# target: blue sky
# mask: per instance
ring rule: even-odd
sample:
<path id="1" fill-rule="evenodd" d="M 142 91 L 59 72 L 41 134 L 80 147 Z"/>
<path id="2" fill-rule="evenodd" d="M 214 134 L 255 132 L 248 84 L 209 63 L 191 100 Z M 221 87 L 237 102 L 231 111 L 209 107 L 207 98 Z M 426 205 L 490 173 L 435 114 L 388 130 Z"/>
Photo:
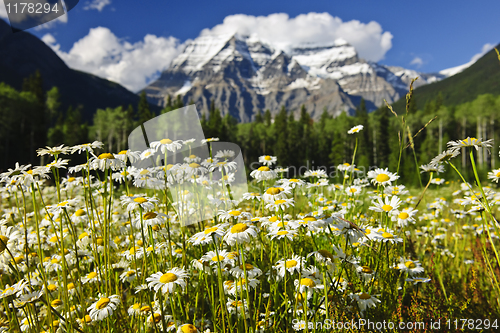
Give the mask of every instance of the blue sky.
<path id="1" fill-rule="evenodd" d="M 286 13 L 290 22 L 289 29 L 294 31 L 293 37 L 298 35 L 294 18 L 311 13 L 327 13 L 331 17 L 330 24 L 340 21 L 343 25 L 334 36 L 342 36 L 342 29 L 348 30 L 354 26 L 353 20 L 359 21 L 362 30 L 373 35 L 371 41 L 376 43 L 380 37 L 380 47 L 365 46 L 363 55 L 367 58 L 372 57 L 383 64 L 400 66 L 424 72 L 433 72 L 467 63 L 474 56 L 500 43 L 500 1 L 435 1 L 422 0 L 413 2 L 382 0 L 322 1 L 315 0 L 303 1 L 230 1 L 224 0 L 183 2 L 179 1 L 81 0 L 79 4 L 64 18 L 43 28 L 35 28 L 28 30 L 51 45 L 68 64 L 120 82 L 133 89 L 143 84 L 138 80 L 128 82 L 125 76 L 133 73 L 123 74 L 119 69 L 145 55 L 151 65 L 136 70 L 144 70 L 146 82 L 153 78 L 169 64 L 160 66 L 161 62 L 170 61 L 179 51 L 186 40 L 196 38 L 203 29 L 210 29 L 223 23 L 225 18 L 238 14 L 247 15 L 233 20 L 252 21 L 253 17 L 267 16 L 278 13 Z M 156 56 L 150 56 L 155 45 L 159 45 Z M 366 42 L 362 40 L 355 46 L 363 48 Z M 124 59 L 121 63 L 112 63 L 115 58 Z M 231 24 L 226 24 L 221 31 L 226 31 Z M 103 51 L 98 43 L 105 44 Z M 307 30 L 307 26 L 302 25 L 300 29 Z M 346 34 L 353 37 L 352 31 Z"/>

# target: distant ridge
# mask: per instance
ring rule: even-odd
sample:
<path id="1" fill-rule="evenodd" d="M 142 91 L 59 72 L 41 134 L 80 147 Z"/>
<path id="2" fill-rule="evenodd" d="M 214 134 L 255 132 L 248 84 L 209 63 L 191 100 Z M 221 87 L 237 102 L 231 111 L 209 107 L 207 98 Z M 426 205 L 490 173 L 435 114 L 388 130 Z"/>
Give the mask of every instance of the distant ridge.
<path id="1" fill-rule="evenodd" d="M 126 106 L 131 103 L 136 108 L 140 97 L 118 84 L 90 74 L 71 69 L 41 40 L 27 32 L 12 33 L 10 26 L 4 21 L 0 19 L 0 81 L 18 89 L 22 87 L 23 79 L 39 70 L 42 76 L 44 84 L 44 89 L 48 90 L 57 85 L 59 89 L 63 111 L 71 105 L 75 107 L 79 105 L 83 105 L 83 120 L 91 121 L 97 108 L 116 107 L 121 105 Z"/>
<path id="2" fill-rule="evenodd" d="M 443 105 L 449 106 L 456 105 L 471 101 L 475 99 L 478 95 L 490 93 L 488 94 L 500 95 L 500 63 L 494 48 L 469 67 L 458 73 L 443 80 L 418 87 L 414 91 L 414 97 L 416 105 L 418 109 L 423 109 L 426 103 L 437 98 L 441 92 Z M 393 104 L 394 109 L 397 113 L 405 109 L 405 101 L 402 99 Z M 495 47 L 500 49 L 500 44 Z"/>

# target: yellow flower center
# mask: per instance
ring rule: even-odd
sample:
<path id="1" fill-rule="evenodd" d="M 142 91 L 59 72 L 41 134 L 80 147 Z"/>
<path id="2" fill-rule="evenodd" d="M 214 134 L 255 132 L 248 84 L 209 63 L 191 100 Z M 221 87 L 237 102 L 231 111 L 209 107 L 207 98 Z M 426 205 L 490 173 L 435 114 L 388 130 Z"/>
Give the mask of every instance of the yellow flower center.
<path id="1" fill-rule="evenodd" d="M 105 297 L 100 299 L 99 300 L 96 304 L 96 306 L 95 304 L 96 309 L 101 309 L 105 308 L 110 301 L 110 299 Z"/>
<path id="2" fill-rule="evenodd" d="M 57 264 L 59 261 L 59 259 L 57 258 L 53 258 L 51 261 L 52 264 Z"/>
<path id="3" fill-rule="evenodd" d="M 295 260 L 287 260 L 285 263 L 285 267 L 287 268 L 291 268 L 296 266 L 297 265 L 297 261 Z"/>
<path id="4" fill-rule="evenodd" d="M 498 178 L 500 178 L 500 172 L 498 172 L 498 174 L 497 172 L 495 176 Z"/>
<path id="5" fill-rule="evenodd" d="M 363 293 L 359 295 L 359 298 L 363 300 L 366 300 L 371 298 L 372 297 L 368 294 L 363 292 Z"/>
<path id="6" fill-rule="evenodd" d="M 78 239 L 81 240 L 84 238 L 89 236 L 87 232 L 83 232 L 83 233 L 79 235 Z"/>
<path id="7" fill-rule="evenodd" d="M 272 158 L 268 155 L 263 158 L 268 161 L 272 160 Z"/>
<path id="8" fill-rule="evenodd" d="M 105 243 L 104 242 L 102 237 L 97 237 L 96 239 L 96 243 L 100 246 L 101 246 Z"/>
<path id="9" fill-rule="evenodd" d="M 281 235 L 279 236 L 284 235 L 285 235 L 289 233 L 289 232 L 285 230 L 280 230 L 282 231 L 278 231 L 277 234 L 277 235 Z"/>
<path id="10" fill-rule="evenodd" d="M 143 218 L 145 220 L 147 220 L 155 218 L 158 215 L 154 212 L 149 212 L 145 214 L 144 213 Z"/>
<path id="11" fill-rule="evenodd" d="M 198 168 L 201 166 L 197 163 L 191 163 L 188 165 L 192 168 Z"/>
<path id="12" fill-rule="evenodd" d="M 148 320 L 151 322 L 158 323 L 161 321 L 161 315 L 158 313 L 154 313 L 152 317 Z"/>
<path id="13" fill-rule="evenodd" d="M 363 273 L 370 274 L 373 272 L 371 268 L 367 266 L 362 266 L 362 270 L 361 270 Z"/>
<path id="14" fill-rule="evenodd" d="M 9 241 L 9 238 L 3 235 L 0 235 L 0 253 L 1 253 L 6 249 L 8 241 Z"/>
<path id="15" fill-rule="evenodd" d="M 242 223 L 239 223 L 235 225 L 231 228 L 231 233 L 236 234 L 234 233 L 239 233 L 243 232 L 248 229 L 248 226 L 246 224 Z"/>
<path id="16" fill-rule="evenodd" d="M 139 204 L 143 204 L 143 203 L 147 202 L 147 199 L 140 197 L 138 198 L 133 199 L 133 201 L 139 203 Z"/>
<path id="17" fill-rule="evenodd" d="M 86 215 L 86 213 L 83 209 L 79 209 L 75 212 L 75 216 L 81 217 L 80 216 Z"/>
<path id="18" fill-rule="evenodd" d="M 386 182 L 391 179 L 390 178 L 387 174 L 379 174 L 378 176 L 377 174 L 376 181 L 380 183 Z"/>
<path id="19" fill-rule="evenodd" d="M 164 145 L 167 144 L 171 144 L 173 141 L 169 139 L 162 139 L 161 141 L 160 139 L 160 143 Z"/>
<path id="20" fill-rule="evenodd" d="M 56 289 L 57 291 L 57 286 L 53 284 L 49 284 L 47 287 L 47 289 L 51 292 L 55 291 Z"/>
<path id="21" fill-rule="evenodd" d="M 197 333 L 198 331 L 194 325 L 190 324 L 186 324 L 181 327 L 181 332 L 184 333 Z"/>
<path id="22" fill-rule="evenodd" d="M 235 210 L 233 210 L 229 212 L 230 215 L 235 216 L 239 216 L 241 213 L 242 212 Z"/>
<path id="23" fill-rule="evenodd" d="M 398 216 L 399 219 L 403 219 L 403 220 L 408 218 L 409 216 L 409 214 L 405 212 L 401 212 Z"/>
<path id="24" fill-rule="evenodd" d="M 385 232 L 382 234 L 382 238 L 383 237 L 387 239 L 391 239 L 395 237 L 390 233 L 386 232 Z"/>
<path id="25" fill-rule="evenodd" d="M 322 249 L 317 251 L 319 252 L 318 253 L 326 259 L 329 259 L 333 261 L 334 259 L 333 255 L 329 251 Z"/>
<path id="26" fill-rule="evenodd" d="M 262 166 L 258 168 L 258 171 L 270 171 L 270 168 L 266 166 Z"/>
<path id="27" fill-rule="evenodd" d="M 204 230 L 205 235 L 206 234 L 209 234 L 213 232 L 217 231 L 218 227 L 214 227 L 216 226 L 209 228 L 208 228 Z"/>
<path id="28" fill-rule="evenodd" d="M 95 272 L 90 272 L 87 276 L 88 279 L 92 279 L 96 277 L 97 275 L 97 273 Z"/>
<path id="29" fill-rule="evenodd" d="M 110 153 L 103 153 L 98 156 L 98 159 L 115 159 L 114 155 Z"/>
<path id="30" fill-rule="evenodd" d="M 49 241 L 54 243 L 57 242 L 58 238 L 57 236 L 54 236 L 50 238 Z"/>
<path id="31" fill-rule="evenodd" d="M 133 270 L 131 270 L 129 271 L 125 274 L 129 277 L 133 275 L 135 275 L 135 271 Z"/>
<path id="32" fill-rule="evenodd" d="M 164 284 L 173 282 L 177 280 L 177 276 L 175 274 L 171 273 L 165 273 L 167 274 L 163 274 L 160 278 L 159 281 Z"/>
<path id="33" fill-rule="evenodd" d="M 304 285 L 311 288 L 315 286 L 315 284 L 313 280 L 308 278 L 302 278 L 300 282 L 301 285 Z"/>
<path id="34" fill-rule="evenodd" d="M 272 195 L 276 195 L 282 192 L 282 189 L 277 187 L 272 187 L 266 190 L 266 194 Z"/>
<path id="35" fill-rule="evenodd" d="M 142 312 L 149 312 L 151 310 L 150 306 L 147 305 L 140 308 L 141 313 Z"/>
<path id="36" fill-rule="evenodd" d="M 51 303 L 52 307 L 57 307 L 63 304 L 63 302 L 59 299 L 54 299 Z"/>
<path id="37" fill-rule="evenodd" d="M 120 155 L 125 155 L 127 152 L 127 150 L 123 150 L 118 153 Z"/>
<path id="38" fill-rule="evenodd" d="M 69 290 L 71 290 L 75 288 L 75 287 L 74 283 L 68 283 L 67 288 Z"/>
<path id="39" fill-rule="evenodd" d="M 219 261 L 224 260 L 224 257 L 220 255 L 218 256 L 211 257 L 213 258 L 211 260 L 216 262 Z"/>
<path id="40" fill-rule="evenodd" d="M 416 264 L 414 262 L 410 261 L 406 261 L 405 264 L 405 266 L 409 269 L 411 269 L 416 268 Z"/>
<path id="41" fill-rule="evenodd" d="M 385 212 L 388 212 L 392 210 L 393 208 L 392 206 L 385 204 L 387 205 L 383 205 L 382 208 Z"/>

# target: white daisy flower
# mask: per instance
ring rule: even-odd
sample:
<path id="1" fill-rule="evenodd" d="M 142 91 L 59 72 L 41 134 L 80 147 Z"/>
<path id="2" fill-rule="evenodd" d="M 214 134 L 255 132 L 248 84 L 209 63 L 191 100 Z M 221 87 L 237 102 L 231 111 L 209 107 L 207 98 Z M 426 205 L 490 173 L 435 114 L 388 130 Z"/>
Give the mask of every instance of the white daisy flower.
<path id="1" fill-rule="evenodd" d="M 256 227 L 252 225 L 249 225 L 245 223 L 239 223 L 232 226 L 227 232 L 225 236 L 224 235 L 224 240 L 231 246 L 238 242 L 239 244 L 249 242 L 251 238 L 256 237 L 258 233 L 258 231 Z"/>
<path id="2" fill-rule="evenodd" d="M 264 155 L 259 157 L 259 163 L 263 164 L 269 167 L 277 162 L 277 157 L 275 156 Z"/>
<path id="3" fill-rule="evenodd" d="M 286 211 L 284 210 L 291 206 L 294 206 L 294 200 L 292 199 L 279 199 L 268 203 L 265 208 L 271 210 L 275 210 L 273 211 L 278 212 L 279 210 Z"/>
<path id="4" fill-rule="evenodd" d="M 381 301 L 373 296 L 370 295 L 364 292 L 360 292 L 355 294 L 350 294 L 351 298 L 357 301 L 360 311 L 362 312 L 366 311 L 367 308 L 376 307 L 376 303 L 380 303 Z"/>
<path id="5" fill-rule="evenodd" d="M 486 148 L 489 152 L 489 148 L 491 148 L 492 147 L 493 139 L 483 141 L 482 138 L 477 139 L 473 137 L 467 137 L 467 138 L 463 140 L 453 141 L 448 142 L 447 145 L 448 146 L 450 150 L 460 150 L 461 148 L 468 147 L 473 147 L 477 150 L 480 148 Z"/>
<path id="6" fill-rule="evenodd" d="M 262 166 L 257 169 L 258 170 L 253 170 L 250 174 L 251 177 L 255 178 L 258 182 L 266 180 L 271 180 L 277 178 L 277 175 L 275 171 L 270 169 L 268 166 Z"/>
<path id="7" fill-rule="evenodd" d="M 99 300 L 91 305 L 91 306 L 87 308 L 90 317 L 94 321 L 102 320 L 112 315 L 117 308 L 120 303 L 120 297 L 117 295 L 112 295 L 108 297 L 102 296 L 104 295 L 99 294 Z"/>
<path id="8" fill-rule="evenodd" d="M 358 125 L 353 127 L 348 131 L 348 134 L 354 134 L 360 132 L 362 129 L 363 131 L 364 126 L 362 125 Z"/>
<path id="9" fill-rule="evenodd" d="M 389 213 L 398 208 L 401 204 L 402 203 L 400 199 L 396 196 L 391 196 L 393 197 L 386 196 L 384 200 L 381 200 L 383 199 L 379 197 L 378 196 L 377 201 L 372 201 L 372 206 L 369 207 L 369 209 L 378 212 L 382 212 Z"/>
<path id="10" fill-rule="evenodd" d="M 377 169 L 369 171 L 367 175 L 367 176 L 374 184 L 383 186 L 390 185 L 391 183 L 399 178 L 399 176 L 393 173 L 389 172 L 387 168 L 385 169 L 377 168 Z"/>
<path id="11" fill-rule="evenodd" d="M 400 262 L 397 266 L 398 269 L 411 275 L 411 276 L 419 274 L 424 272 L 424 269 L 419 261 L 414 261 L 410 259 L 402 258 L 401 257 Z"/>
<path id="12" fill-rule="evenodd" d="M 150 143 L 151 148 L 155 150 L 156 152 L 161 151 L 162 154 L 165 154 L 166 151 L 174 152 L 182 148 L 182 142 L 183 141 L 179 140 L 174 141 L 167 138 L 159 141 L 154 141 Z"/>
<path id="13" fill-rule="evenodd" d="M 183 269 L 177 268 L 173 268 L 164 274 L 161 272 L 156 273 L 147 278 L 146 280 L 150 289 L 156 292 L 161 289 L 163 294 L 169 293 L 173 293 L 178 286 L 182 289 L 184 289 L 186 285 L 186 281 L 185 280 L 188 276 L 187 272 Z"/>

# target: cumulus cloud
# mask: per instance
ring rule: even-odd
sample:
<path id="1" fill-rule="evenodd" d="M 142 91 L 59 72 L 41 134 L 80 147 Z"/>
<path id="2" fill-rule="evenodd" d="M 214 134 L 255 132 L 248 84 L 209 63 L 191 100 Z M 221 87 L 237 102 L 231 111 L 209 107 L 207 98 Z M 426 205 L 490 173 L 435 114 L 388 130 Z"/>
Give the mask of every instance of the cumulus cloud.
<path id="1" fill-rule="evenodd" d="M 278 13 L 265 16 L 256 16 L 241 14 L 227 16 L 222 23 L 210 29 L 204 29 L 200 35 L 213 35 L 238 33 L 244 35 L 254 36 L 286 50 L 296 45 L 307 43 L 316 43 L 321 44 L 332 43 L 337 39 L 342 38 L 355 47 L 361 58 L 376 61 L 383 59 L 386 53 L 392 46 L 392 35 L 389 31 L 384 32 L 380 24 L 374 21 L 365 23 L 355 20 L 344 22 L 340 18 L 332 16 L 328 13 L 315 13 L 301 14 L 294 18 L 290 18 L 286 13 Z"/>
<path id="2" fill-rule="evenodd" d="M 41 39 L 49 46 L 62 58 L 69 67 L 87 72 L 119 83 L 133 91 L 140 90 L 152 80 L 156 79 L 164 69 L 168 67 L 173 58 L 179 54 L 182 46 L 177 38 L 171 37 L 166 38 L 148 34 L 142 40 L 135 43 L 131 43 L 119 38 L 107 28 L 103 27 L 90 28 L 89 34 L 77 41 L 68 52 L 63 52 L 55 37 L 51 34 L 47 34 Z"/>
<path id="3" fill-rule="evenodd" d="M 417 57 L 414 58 L 410 63 L 410 65 L 417 65 L 415 66 L 420 67 L 422 66 L 424 62 L 423 59 L 417 56 Z"/>
<path id="4" fill-rule="evenodd" d="M 85 6 L 82 8 L 85 10 L 90 10 L 94 9 L 100 12 L 104 9 L 104 7 L 111 4 L 111 0 L 92 0 L 91 2 L 87 1 Z"/>

